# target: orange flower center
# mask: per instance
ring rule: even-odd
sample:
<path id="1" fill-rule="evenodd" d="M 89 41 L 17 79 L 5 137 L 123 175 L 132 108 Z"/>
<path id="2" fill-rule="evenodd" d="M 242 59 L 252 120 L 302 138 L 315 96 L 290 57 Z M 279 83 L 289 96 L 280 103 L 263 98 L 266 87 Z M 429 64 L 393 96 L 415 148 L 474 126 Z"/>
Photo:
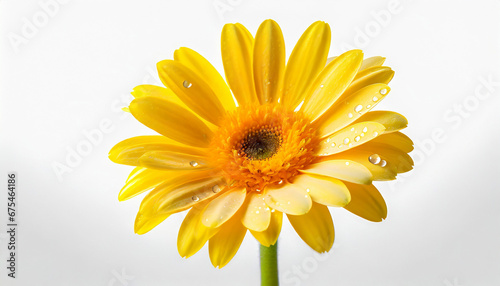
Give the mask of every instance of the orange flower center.
<path id="1" fill-rule="evenodd" d="M 300 112 L 287 111 L 280 104 L 268 104 L 262 106 L 239 108 L 229 114 L 222 120 L 223 124 L 216 132 L 211 142 L 210 159 L 213 164 L 223 170 L 230 185 L 235 186 L 246 187 L 248 191 L 264 189 L 267 184 L 280 184 L 289 180 L 314 160 L 319 140 L 316 130 L 312 128 L 307 118 Z"/>

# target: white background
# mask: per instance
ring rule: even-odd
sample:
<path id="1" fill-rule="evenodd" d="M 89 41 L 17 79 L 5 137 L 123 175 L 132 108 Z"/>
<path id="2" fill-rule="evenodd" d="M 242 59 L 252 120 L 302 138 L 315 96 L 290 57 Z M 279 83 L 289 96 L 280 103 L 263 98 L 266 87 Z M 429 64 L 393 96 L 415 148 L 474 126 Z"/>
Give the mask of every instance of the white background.
<path id="1" fill-rule="evenodd" d="M 396 72 L 391 93 L 377 109 L 397 110 L 410 120 L 406 133 L 416 142 L 415 169 L 395 182 L 376 183 L 388 203 L 389 212 L 387 221 L 372 224 L 341 209 L 332 210 L 336 232 L 335 246 L 329 254 L 318 257 L 285 222 L 280 239 L 280 272 L 282 285 L 500 285 L 500 191 L 498 187 L 500 152 L 499 112 L 500 94 L 500 1 L 305 1 L 208 0 L 204 1 L 26 1 L 0 0 L 1 63 L 0 108 L 0 182 L 2 193 L 0 197 L 0 285 L 259 285 L 257 241 L 248 235 L 234 259 L 222 270 L 214 269 L 209 261 L 207 247 L 188 260 L 179 257 L 175 242 L 183 214 L 174 216 L 146 235 L 134 235 L 133 224 L 140 197 L 119 204 L 117 195 L 131 167 L 114 164 L 107 159 L 108 149 L 124 138 L 153 133 L 119 108 L 128 104 L 132 87 L 144 83 L 158 84 L 155 68 L 156 61 L 172 58 L 175 49 L 182 46 L 193 48 L 205 56 L 221 71 L 220 32 L 224 23 L 241 22 L 254 34 L 262 20 L 269 18 L 277 20 L 284 32 L 288 55 L 304 29 L 316 20 L 327 21 L 332 27 L 332 56 L 352 47 L 363 49 L 366 56 L 382 55 Z M 18 268 L 16 280 L 6 277 L 6 181 L 8 171 L 17 171 L 19 180 L 18 191 Z M 91 147 L 81 160 L 68 162 L 67 157 L 84 144 Z M 63 163 L 69 172 L 57 175 L 53 167 Z M 103 134 L 91 145 L 84 133 Z"/>

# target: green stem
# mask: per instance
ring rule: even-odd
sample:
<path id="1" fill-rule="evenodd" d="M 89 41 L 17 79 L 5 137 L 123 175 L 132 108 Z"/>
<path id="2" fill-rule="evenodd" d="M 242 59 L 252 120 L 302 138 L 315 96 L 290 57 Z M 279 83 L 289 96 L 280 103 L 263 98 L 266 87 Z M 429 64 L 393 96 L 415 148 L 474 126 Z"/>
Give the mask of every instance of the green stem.
<path id="1" fill-rule="evenodd" d="M 266 247 L 260 244 L 260 257 L 261 279 L 261 286 L 279 286 L 278 277 L 278 269 L 277 246 L 277 242 L 273 245 Z"/>

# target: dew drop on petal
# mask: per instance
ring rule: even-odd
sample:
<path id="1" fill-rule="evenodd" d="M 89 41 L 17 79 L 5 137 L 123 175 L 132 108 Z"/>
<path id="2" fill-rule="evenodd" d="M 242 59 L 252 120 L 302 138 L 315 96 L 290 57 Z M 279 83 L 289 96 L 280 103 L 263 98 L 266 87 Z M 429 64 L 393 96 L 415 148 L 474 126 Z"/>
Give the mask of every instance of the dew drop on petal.
<path id="1" fill-rule="evenodd" d="M 354 144 L 350 143 L 349 142 L 348 147 L 352 147 L 352 145 Z"/>
<path id="2" fill-rule="evenodd" d="M 212 192 L 214 193 L 218 193 L 220 191 L 220 187 L 218 185 L 214 185 L 212 188 Z"/>
<path id="3" fill-rule="evenodd" d="M 379 94 L 385 95 L 387 93 L 387 89 L 384 88 L 379 91 L 381 93 Z"/>
<path id="4" fill-rule="evenodd" d="M 373 133 L 374 137 L 378 136 L 378 132 L 374 131 L 376 132 Z"/>
<path id="5" fill-rule="evenodd" d="M 355 128 L 353 126 L 350 131 L 353 132 L 355 131 Z"/>
<path id="6" fill-rule="evenodd" d="M 259 211 L 258 210 L 254 213 L 259 214 Z"/>
<path id="7" fill-rule="evenodd" d="M 367 127 L 364 127 L 362 131 L 365 132 L 369 131 L 368 130 Z"/>
<path id="8" fill-rule="evenodd" d="M 322 84 L 321 83 L 320 88 L 323 88 L 325 86 Z"/>
<path id="9" fill-rule="evenodd" d="M 353 117 L 353 114 L 352 113 L 348 113 L 348 117 L 351 118 Z"/>
<path id="10" fill-rule="evenodd" d="M 183 87 L 186 88 L 190 88 L 192 85 L 193 84 L 188 81 L 186 79 L 183 83 Z"/>
<path id="11" fill-rule="evenodd" d="M 336 145 L 334 142 L 330 145 L 333 147 L 337 146 Z"/>
<path id="12" fill-rule="evenodd" d="M 375 96 L 371 99 L 375 102 L 378 101 L 378 97 L 376 96 Z"/>
<path id="13" fill-rule="evenodd" d="M 353 139 L 357 142 L 359 142 L 361 138 L 360 136 L 357 136 Z"/>
<path id="14" fill-rule="evenodd" d="M 381 159 L 379 155 L 377 154 L 373 154 L 371 155 L 370 155 L 368 159 L 369 159 L 370 163 L 375 164 L 376 164 L 380 163 Z"/>
<path id="15" fill-rule="evenodd" d="M 275 211 L 275 209 L 272 209 L 271 212 L 274 213 Z"/>
<path id="16" fill-rule="evenodd" d="M 348 144 L 350 140 L 348 139 L 350 138 L 345 138 L 343 142 L 344 144 Z"/>
<path id="17" fill-rule="evenodd" d="M 195 196 L 194 197 L 193 195 L 192 200 L 196 202 L 199 201 L 199 197 Z"/>
<path id="18" fill-rule="evenodd" d="M 362 105 L 357 105 L 354 109 L 355 112 L 360 112 L 362 109 Z"/>
<path id="19" fill-rule="evenodd" d="M 277 183 L 280 184 L 284 183 L 283 182 L 283 180 L 281 180 Z"/>
<path id="20" fill-rule="evenodd" d="M 345 166 L 346 164 L 348 167 L 349 163 L 350 162 L 345 162 Z"/>
<path id="21" fill-rule="evenodd" d="M 197 165 L 199 164 L 195 161 L 191 161 L 189 164 L 193 167 L 199 166 Z"/>
<path id="22" fill-rule="evenodd" d="M 366 107 L 368 110 L 371 106 L 372 105 L 367 105 Z"/>
<path id="23" fill-rule="evenodd" d="M 387 164 L 388 163 L 384 160 L 382 160 L 381 159 L 380 164 L 381 167 L 385 167 Z"/>

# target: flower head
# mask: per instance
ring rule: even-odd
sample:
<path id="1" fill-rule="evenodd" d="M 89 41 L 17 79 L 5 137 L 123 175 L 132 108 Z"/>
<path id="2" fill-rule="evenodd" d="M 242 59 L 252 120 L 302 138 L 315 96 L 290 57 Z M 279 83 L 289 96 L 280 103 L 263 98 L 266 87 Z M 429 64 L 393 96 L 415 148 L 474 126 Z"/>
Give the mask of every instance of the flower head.
<path id="1" fill-rule="evenodd" d="M 392 111 L 371 111 L 390 91 L 388 84 L 395 72 L 383 65 L 385 58 L 374 57 L 363 60 L 363 52 L 354 49 L 329 60 L 330 26 L 323 22 L 314 22 L 302 35 L 285 66 L 285 45 L 280 27 L 270 19 L 261 24 L 254 38 L 242 24 L 226 24 L 222 32 L 222 57 L 227 83 L 207 60 L 192 50 L 183 47 L 175 51 L 173 60 L 160 61 L 157 66 L 160 77 L 166 87 L 138 85 L 132 93 L 135 97 L 128 109 L 136 119 L 161 135 L 132 137 L 119 143 L 110 151 L 110 159 L 117 163 L 135 166 L 119 195 L 121 201 L 148 191 L 140 206 L 135 223 L 136 234 L 146 233 L 171 215 L 189 209 L 180 229 L 177 246 L 181 256 L 188 257 L 198 252 L 208 240 L 210 257 L 214 266 L 224 267 L 237 251 L 248 229 L 264 247 L 276 243 L 280 232 L 284 213 L 301 238 L 317 252 L 330 251 L 334 240 L 334 227 L 328 207 L 343 207 L 354 214 L 371 221 L 381 221 L 387 217 L 385 201 L 371 182 L 375 180 L 394 180 L 397 174 L 411 170 L 414 163 L 408 154 L 413 148 L 413 142 L 399 131 L 408 125 L 404 117 Z"/>

